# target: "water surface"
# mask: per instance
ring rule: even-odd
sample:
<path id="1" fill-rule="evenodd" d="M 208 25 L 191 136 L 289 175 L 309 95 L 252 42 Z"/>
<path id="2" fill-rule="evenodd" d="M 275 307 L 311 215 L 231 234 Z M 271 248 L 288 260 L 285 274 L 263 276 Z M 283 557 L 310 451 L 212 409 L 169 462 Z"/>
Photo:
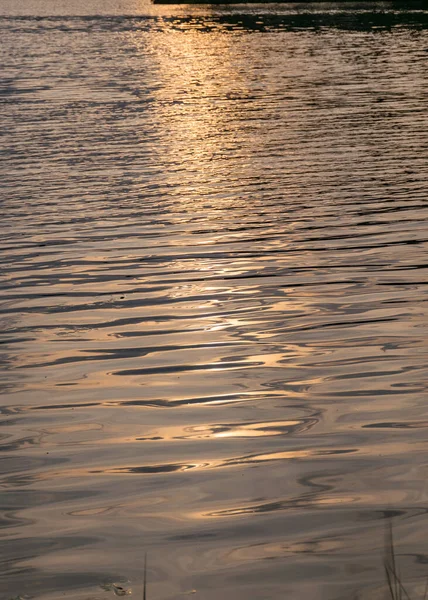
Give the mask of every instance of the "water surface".
<path id="1" fill-rule="evenodd" d="M 1 370 L 1 600 L 25 595 L 36 599 L 101 600 L 128 593 L 142 598 L 144 554 L 148 555 L 149 600 L 167 600 L 193 594 L 206 600 L 383 598 L 382 550 L 384 517 L 393 515 L 398 554 L 410 590 L 424 589 L 428 556 L 427 360 L 428 168 L 428 12 L 419 6 L 381 4 L 211 7 L 155 7 L 137 0 L 107 1 L 0 0 L 2 55 L 3 178 L 0 304 L 2 339 Z"/>

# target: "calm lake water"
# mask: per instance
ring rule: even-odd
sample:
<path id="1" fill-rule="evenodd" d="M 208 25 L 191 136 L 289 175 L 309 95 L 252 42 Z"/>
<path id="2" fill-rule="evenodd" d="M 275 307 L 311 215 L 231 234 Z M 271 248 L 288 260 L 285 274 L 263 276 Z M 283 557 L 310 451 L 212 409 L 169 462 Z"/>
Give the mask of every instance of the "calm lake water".
<path id="1" fill-rule="evenodd" d="M 147 552 L 148 600 L 172 600 L 191 595 L 202 600 L 366 600 L 384 598 L 383 550 L 385 517 L 392 516 L 402 574 L 411 592 L 423 592 L 428 569 L 428 276 L 428 10 L 386 4 L 160 7 L 135 0 L 0 0 L 2 52 L 3 196 L 1 207 L 1 340 L 0 599 L 108 600 L 127 593 L 142 600 L 144 557 Z"/>

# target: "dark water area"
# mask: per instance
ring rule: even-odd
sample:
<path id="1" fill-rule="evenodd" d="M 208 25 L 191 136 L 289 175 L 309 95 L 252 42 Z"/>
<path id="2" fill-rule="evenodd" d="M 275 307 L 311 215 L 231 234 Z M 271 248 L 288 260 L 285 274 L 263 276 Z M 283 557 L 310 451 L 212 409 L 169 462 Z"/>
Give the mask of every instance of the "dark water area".
<path id="1" fill-rule="evenodd" d="M 144 557 L 147 552 L 148 600 L 164 600 L 192 596 L 206 600 L 339 600 L 384 598 L 383 548 L 385 518 L 392 517 L 398 561 L 410 593 L 423 598 L 428 562 L 428 287 L 428 10 L 409 3 L 160 7 L 134 0 L 108 1 L 0 0 L 1 56 L 2 183 L 0 256 L 1 388 L 0 443 L 0 599 L 101 600 L 120 596 L 143 597 Z"/>

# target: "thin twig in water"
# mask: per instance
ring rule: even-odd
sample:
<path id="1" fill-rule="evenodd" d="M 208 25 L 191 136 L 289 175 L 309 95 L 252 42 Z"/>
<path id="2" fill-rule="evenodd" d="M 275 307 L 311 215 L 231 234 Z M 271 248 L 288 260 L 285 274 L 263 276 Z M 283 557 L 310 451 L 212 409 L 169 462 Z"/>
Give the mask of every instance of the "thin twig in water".
<path id="1" fill-rule="evenodd" d="M 427 599 L 428 591 L 428 577 L 427 579 L 425 589 L 423 600 L 426 600 Z"/>
<path id="2" fill-rule="evenodd" d="M 144 564 L 144 571 L 143 590 L 143 600 L 146 600 L 147 584 L 147 553 L 145 553 Z"/>
<path id="3" fill-rule="evenodd" d="M 385 536 L 385 552 L 384 565 L 388 586 L 392 600 L 402 600 L 404 595 L 407 600 L 411 600 L 409 595 L 403 585 L 400 576 L 395 556 L 392 527 L 391 521 L 386 525 Z M 428 589 L 426 589 L 426 595 L 428 593 Z M 427 600 L 425 595 L 423 600 Z"/>

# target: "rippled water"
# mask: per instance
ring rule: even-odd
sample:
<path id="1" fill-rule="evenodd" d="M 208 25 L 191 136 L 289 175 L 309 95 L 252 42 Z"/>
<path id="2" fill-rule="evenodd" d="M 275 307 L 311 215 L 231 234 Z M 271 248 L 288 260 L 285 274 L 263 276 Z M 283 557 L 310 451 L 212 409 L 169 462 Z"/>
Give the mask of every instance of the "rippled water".
<path id="1" fill-rule="evenodd" d="M 391 5 L 243 6 L 229 9 L 154 7 L 136 0 L 71 2 L 1 0 L 3 163 L 1 262 L 2 387 L 0 505 L 1 599 L 27 595 L 39 599 L 102 600 L 129 592 L 142 599 L 144 554 L 148 555 L 148 600 L 164 600 L 190 595 L 206 600 L 383 598 L 382 562 L 384 517 L 392 514 L 399 560 L 411 590 L 424 589 L 428 557 L 427 358 L 428 10 Z"/>

